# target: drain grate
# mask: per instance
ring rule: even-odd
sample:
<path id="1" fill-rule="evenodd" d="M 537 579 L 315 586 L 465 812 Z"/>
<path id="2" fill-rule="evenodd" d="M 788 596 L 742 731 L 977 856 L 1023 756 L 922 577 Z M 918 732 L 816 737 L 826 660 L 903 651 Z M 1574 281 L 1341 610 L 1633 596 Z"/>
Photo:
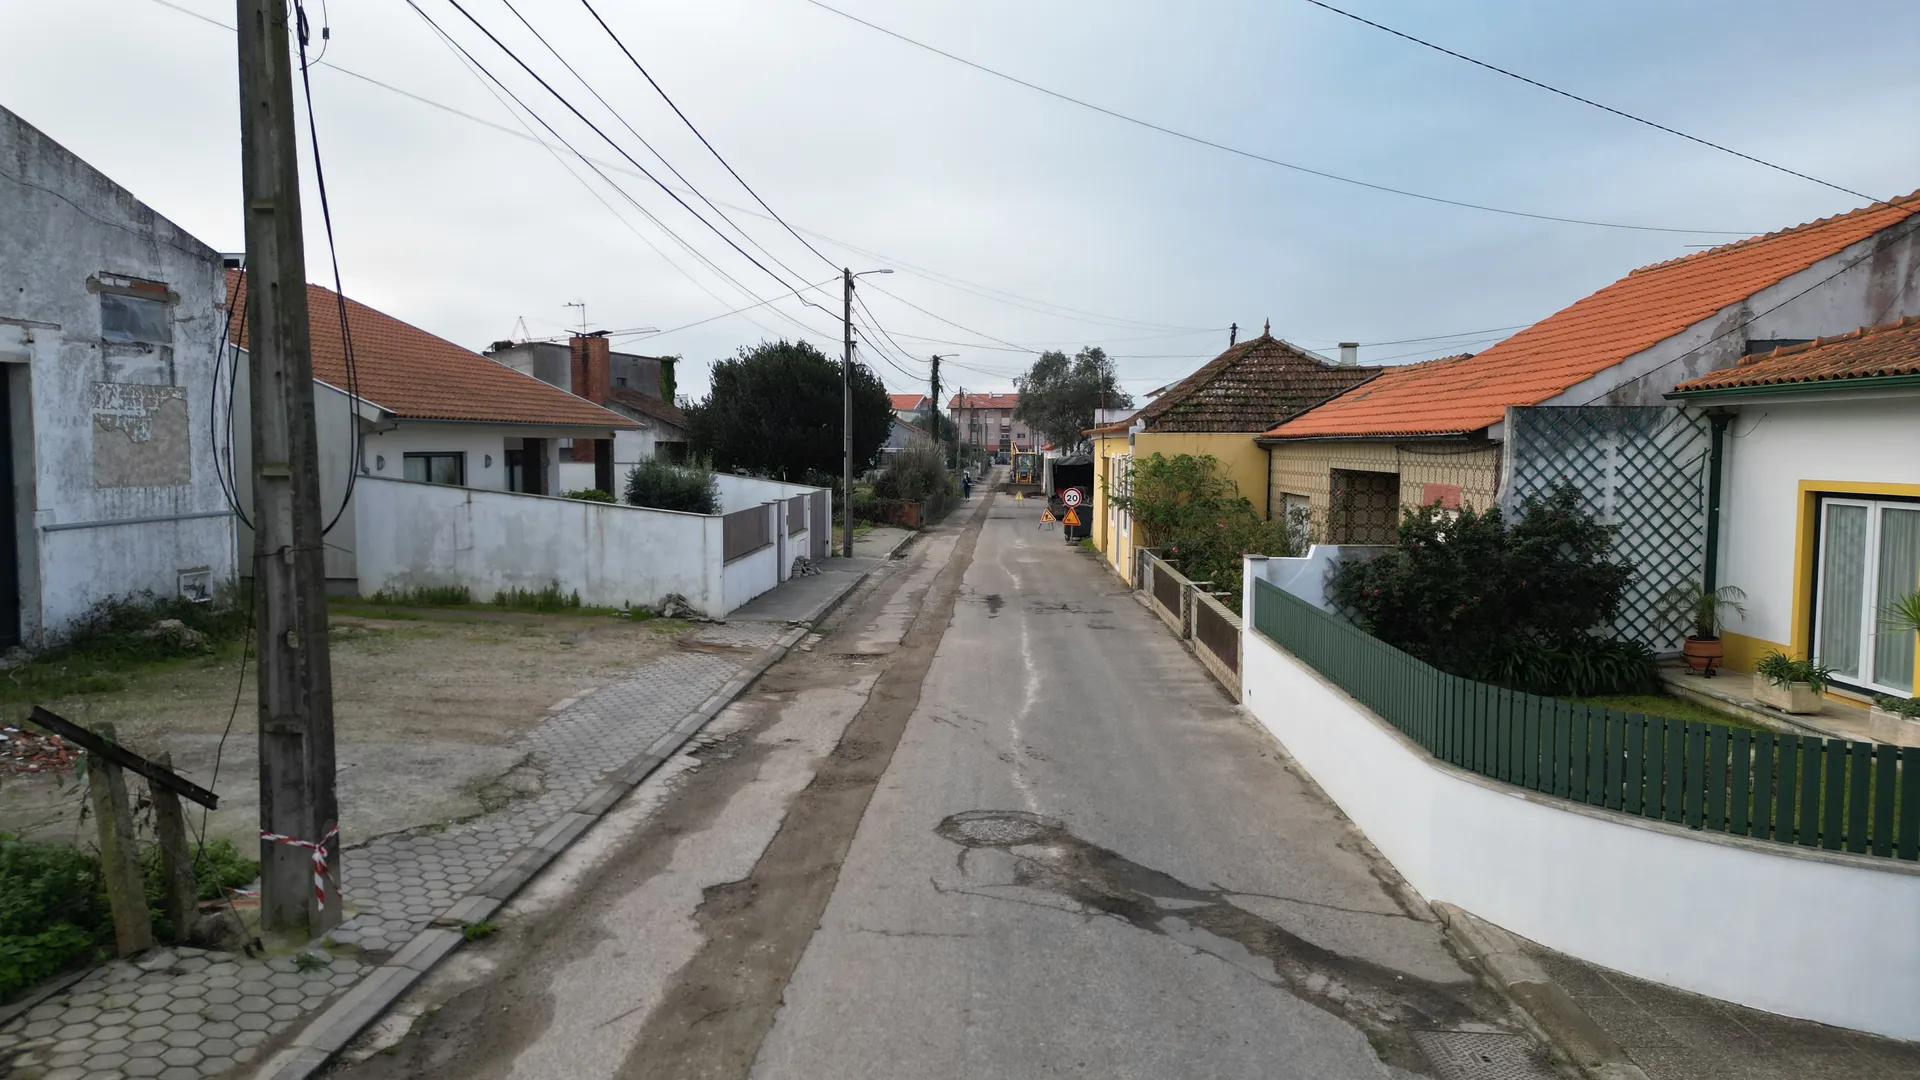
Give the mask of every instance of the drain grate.
<path id="1" fill-rule="evenodd" d="M 1451 1031 L 1425 1031 L 1413 1033 L 1415 1043 L 1428 1059 L 1440 1080 L 1557 1080 L 1558 1075 L 1547 1063 L 1532 1040 L 1524 1035 Z"/>

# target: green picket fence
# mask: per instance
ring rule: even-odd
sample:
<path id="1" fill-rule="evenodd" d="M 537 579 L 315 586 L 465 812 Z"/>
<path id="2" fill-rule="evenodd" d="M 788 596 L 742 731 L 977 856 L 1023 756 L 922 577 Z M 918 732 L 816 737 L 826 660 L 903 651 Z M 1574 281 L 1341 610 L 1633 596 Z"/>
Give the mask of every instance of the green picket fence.
<path id="1" fill-rule="evenodd" d="M 1253 627 L 1356 698 L 1441 760 L 1484 776 L 1545 794 L 1629 814 L 1775 842 L 1909 860 L 1920 858 L 1920 749 L 1775 733 L 1630 713 L 1516 692 L 1446 674 L 1265 581 L 1255 581 Z"/>

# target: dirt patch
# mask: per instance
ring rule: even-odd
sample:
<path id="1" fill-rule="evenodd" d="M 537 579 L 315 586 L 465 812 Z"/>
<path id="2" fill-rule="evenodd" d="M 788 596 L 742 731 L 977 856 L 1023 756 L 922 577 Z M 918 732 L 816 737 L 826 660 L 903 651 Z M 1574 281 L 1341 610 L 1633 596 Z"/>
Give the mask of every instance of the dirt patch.
<path id="1" fill-rule="evenodd" d="M 425 610 L 333 614 L 331 635 L 342 828 L 353 844 L 379 834 L 464 817 L 539 790 L 541 763 L 527 761 L 513 740 L 542 720 L 554 703 L 628 673 L 641 663 L 673 647 L 685 624 L 663 620 L 635 623 L 603 616 Z M 253 663 L 231 653 L 160 666 L 130 676 L 124 689 L 43 703 L 79 724 L 115 723 L 123 742 L 144 753 L 171 752 L 179 769 L 201 784 L 211 784 L 217 755 L 221 809 L 209 817 L 209 834 L 248 841 L 257 825 L 256 714 Z M 37 777 L 0 786 L 0 828 L 46 839 L 86 838 L 72 781 Z"/>

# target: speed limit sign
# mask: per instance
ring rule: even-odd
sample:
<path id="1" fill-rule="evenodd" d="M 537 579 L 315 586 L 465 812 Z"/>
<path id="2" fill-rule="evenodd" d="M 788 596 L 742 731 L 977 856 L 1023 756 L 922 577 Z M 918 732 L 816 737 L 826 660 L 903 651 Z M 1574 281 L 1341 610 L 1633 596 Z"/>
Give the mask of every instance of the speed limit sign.
<path id="1" fill-rule="evenodd" d="M 1084 497 L 1080 488 L 1068 488 L 1062 494 L 1061 499 L 1067 507 L 1072 508 L 1081 505 Z"/>

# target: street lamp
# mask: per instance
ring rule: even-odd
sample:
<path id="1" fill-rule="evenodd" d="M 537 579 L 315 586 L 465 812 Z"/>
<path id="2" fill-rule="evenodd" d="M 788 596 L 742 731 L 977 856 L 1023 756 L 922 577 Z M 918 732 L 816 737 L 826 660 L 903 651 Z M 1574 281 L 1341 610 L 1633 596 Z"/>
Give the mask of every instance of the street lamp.
<path id="1" fill-rule="evenodd" d="M 855 273 L 843 267 L 843 320 L 844 342 L 843 377 L 843 450 L 844 454 L 843 475 L 843 556 L 851 558 L 853 554 L 853 435 L 852 431 L 853 413 L 851 394 L 851 367 L 853 360 L 853 335 L 851 313 L 855 278 L 872 274 L 892 274 L 892 269 L 877 269 Z"/>

